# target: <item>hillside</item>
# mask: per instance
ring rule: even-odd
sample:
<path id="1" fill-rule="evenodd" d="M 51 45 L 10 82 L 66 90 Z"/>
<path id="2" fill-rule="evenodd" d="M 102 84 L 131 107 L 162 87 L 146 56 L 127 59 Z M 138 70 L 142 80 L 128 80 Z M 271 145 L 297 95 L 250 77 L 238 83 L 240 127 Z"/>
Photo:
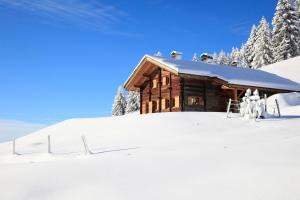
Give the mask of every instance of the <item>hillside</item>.
<path id="1" fill-rule="evenodd" d="M 279 75 L 280 76 L 284 77 L 297 82 L 300 83 L 300 56 L 293 58 L 280 62 L 270 65 L 263 67 L 262 70 Z"/>
<path id="2" fill-rule="evenodd" d="M 287 107 L 282 111 L 285 117 L 281 119 L 260 120 L 256 122 L 233 117 L 229 119 L 225 119 L 225 113 L 170 113 L 143 115 L 134 114 L 120 117 L 84 119 L 70 119 L 17 140 L 17 152 L 23 155 L 11 156 L 12 147 L 10 143 L 4 143 L 0 145 L 0 198 L 13 200 L 26 199 L 36 200 L 59 199 L 103 199 L 108 200 L 173 199 L 206 199 L 211 200 L 228 199 L 232 200 L 245 199 L 295 200 L 300 198 L 300 114 L 296 107 Z M 87 142 L 94 155 L 85 155 L 80 137 L 83 133 L 86 137 Z M 53 154 L 47 155 L 47 135 L 51 135 L 52 141 Z M 291 113 L 287 108 L 291 108 L 299 114 Z"/>

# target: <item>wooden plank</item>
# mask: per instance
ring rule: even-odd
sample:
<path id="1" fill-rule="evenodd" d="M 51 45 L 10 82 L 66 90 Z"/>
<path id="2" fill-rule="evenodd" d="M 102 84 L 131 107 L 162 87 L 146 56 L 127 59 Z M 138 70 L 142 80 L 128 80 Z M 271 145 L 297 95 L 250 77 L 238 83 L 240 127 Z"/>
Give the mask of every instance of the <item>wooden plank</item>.
<path id="1" fill-rule="evenodd" d="M 233 92 L 233 99 L 234 101 L 238 101 L 237 89 L 234 89 Z"/>
<path id="2" fill-rule="evenodd" d="M 173 106 L 172 103 L 173 105 L 172 101 L 173 103 L 172 98 L 172 75 L 173 74 L 169 73 L 169 86 L 170 84 L 169 91 L 169 111 L 172 112 L 172 108 Z"/>
<path id="3" fill-rule="evenodd" d="M 162 71 L 163 70 L 159 69 L 158 76 L 158 101 L 159 99 L 158 106 L 158 111 L 161 112 L 161 103 L 162 105 L 161 98 L 161 81 Z"/>

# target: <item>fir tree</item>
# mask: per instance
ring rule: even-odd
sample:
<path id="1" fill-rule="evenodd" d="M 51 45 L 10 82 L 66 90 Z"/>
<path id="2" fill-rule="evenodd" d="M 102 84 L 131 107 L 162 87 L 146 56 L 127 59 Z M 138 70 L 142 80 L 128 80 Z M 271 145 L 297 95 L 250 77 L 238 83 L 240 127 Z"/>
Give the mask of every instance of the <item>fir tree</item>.
<path id="1" fill-rule="evenodd" d="M 218 56 L 218 64 L 222 65 L 226 65 L 227 64 L 227 60 L 226 53 L 222 50 L 221 50 Z"/>
<path id="2" fill-rule="evenodd" d="M 296 0 L 295 2 L 295 6 L 297 11 L 300 12 L 300 0 Z"/>
<path id="3" fill-rule="evenodd" d="M 159 51 L 155 53 L 154 56 L 158 57 L 162 57 L 162 53 Z"/>
<path id="4" fill-rule="evenodd" d="M 123 88 L 121 85 L 118 89 L 117 95 L 115 97 L 114 102 L 112 108 L 112 115 L 115 116 L 120 116 L 125 114 L 126 104 L 126 100 L 123 93 Z"/>
<path id="5" fill-rule="evenodd" d="M 294 7 L 289 0 L 279 0 L 276 9 L 275 15 L 272 22 L 273 26 L 273 40 L 272 38 L 273 48 L 274 62 L 278 62 L 284 60 L 300 55 L 300 51 L 299 47 L 300 41 L 300 25 L 299 12 L 296 11 Z"/>
<path id="6" fill-rule="evenodd" d="M 139 92 L 131 91 L 129 91 L 127 97 L 126 113 L 129 113 L 137 111 L 140 109 L 140 96 Z"/>
<path id="7" fill-rule="evenodd" d="M 212 56 L 213 57 L 212 62 L 214 64 L 218 64 L 218 55 L 215 51 Z"/>
<path id="8" fill-rule="evenodd" d="M 232 61 L 230 53 L 227 53 L 226 56 L 226 60 L 225 65 L 230 66 L 231 66 L 232 62 Z"/>
<path id="9" fill-rule="evenodd" d="M 245 54 L 245 46 L 243 43 L 242 45 L 239 52 L 240 61 L 239 66 L 246 68 L 250 68 L 249 67 Z"/>
<path id="10" fill-rule="evenodd" d="M 197 53 L 194 53 L 192 60 L 192 61 L 196 62 L 200 61 L 199 60 Z"/>
<path id="11" fill-rule="evenodd" d="M 264 17 L 262 17 L 260 24 L 258 27 L 257 32 L 257 36 L 256 41 L 254 45 L 254 56 L 252 64 L 252 67 L 256 69 L 266 65 L 271 64 L 273 59 L 272 50 L 272 45 L 271 41 L 272 39 L 272 35 L 270 27 L 268 23 Z"/>
<path id="12" fill-rule="evenodd" d="M 231 62 L 230 63 L 231 66 L 240 66 L 240 56 L 239 49 L 234 47 L 233 46 L 232 51 L 230 55 Z"/>
<path id="13" fill-rule="evenodd" d="M 247 64 L 247 66 L 251 67 L 252 65 L 253 60 L 255 56 L 254 51 L 254 45 L 256 41 L 256 38 L 257 30 L 255 25 L 253 25 L 252 28 L 250 35 L 244 47 L 244 56 L 246 60 Z"/>

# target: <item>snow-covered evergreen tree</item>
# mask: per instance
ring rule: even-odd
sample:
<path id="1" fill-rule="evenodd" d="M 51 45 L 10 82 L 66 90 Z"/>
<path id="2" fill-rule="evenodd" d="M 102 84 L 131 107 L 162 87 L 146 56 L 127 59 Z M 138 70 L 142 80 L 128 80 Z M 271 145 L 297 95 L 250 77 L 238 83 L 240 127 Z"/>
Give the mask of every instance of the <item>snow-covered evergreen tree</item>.
<path id="1" fill-rule="evenodd" d="M 226 53 L 226 60 L 225 65 L 230 66 L 231 66 L 232 62 L 232 61 L 230 53 Z"/>
<path id="2" fill-rule="evenodd" d="M 162 57 L 162 53 L 159 51 L 155 53 L 154 56 L 158 57 Z"/>
<path id="3" fill-rule="evenodd" d="M 234 47 L 233 46 L 232 51 L 230 55 L 231 62 L 230 63 L 231 66 L 240 66 L 240 56 L 239 49 Z"/>
<path id="4" fill-rule="evenodd" d="M 245 46 L 243 43 L 239 51 L 240 62 L 239 65 L 240 67 L 249 68 L 249 67 L 245 54 Z"/>
<path id="5" fill-rule="evenodd" d="M 129 91 L 127 96 L 126 113 L 129 113 L 137 111 L 140 109 L 140 96 L 139 92 L 131 91 Z"/>
<path id="6" fill-rule="evenodd" d="M 300 12 L 300 0 L 296 0 L 295 2 L 295 6 L 297 11 Z"/>
<path id="7" fill-rule="evenodd" d="M 272 45 L 271 41 L 272 39 L 272 35 L 270 27 L 267 21 L 263 16 L 260 23 L 258 27 L 256 35 L 256 41 L 254 45 L 254 56 L 252 64 L 252 68 L 256 69 L 261 67 L 272 63 L 273 59 Z"/>
<path id="8" fill-rule="evenodd" d="M 117 95 L 115 97 L 114 102 L 112 108 L 112 115 L 115 116 L 120 116 L 125 114 L 126 106 L 126 100 L 124 96 L 123 89 L 123 88 L 121 85 L 118 89 Z"/>
<path id="9" fill-rule="evenodd" d="M 255 25 L 253 25 L 252 28 L 250 35 L 244 47 L 244 56 L 246 60 L 247 64 L 247 66 L 251 67 L 252 65 L 253 60 L 255 56 L 254 49 L 254 45 L 256 41 L 256 39 L 257 29 Z"/>
<path id="10" fill-rule="evenodd" d="M 197 53 L 194 53 L 192 60 L 192 61 L 196 62 L 200 61 L 199 60 Z"/>
<path id="11" fill-rule="evenodd" d="M 228 63 L 227 59 L 226 54 L 223 50 L 221 50 L 218 56 L 218 64 L 223 65 L 227 65 L 227 61 Z"/>
<path id="12" fill-rule="evenodd" d="M 300 51 L 299 47 L 300 41 L 300 25 L 299 12 L 296 11 L 294 6 L 291 4 L 290 0 L 279 0 L 276 9 L 275 15 L 272 22 L 273 26 L 273 41 L 272 39 L 273 47 L 273 54 L 274 58 L 273 62 L 277 62 L 300 55 Z"/>
<path id="13" fill-rule="evenodd" d="M 218 55 L 215 51 L 212 56 L 213 57 L 212 62 L 212 64 L 218 64 Z"/>

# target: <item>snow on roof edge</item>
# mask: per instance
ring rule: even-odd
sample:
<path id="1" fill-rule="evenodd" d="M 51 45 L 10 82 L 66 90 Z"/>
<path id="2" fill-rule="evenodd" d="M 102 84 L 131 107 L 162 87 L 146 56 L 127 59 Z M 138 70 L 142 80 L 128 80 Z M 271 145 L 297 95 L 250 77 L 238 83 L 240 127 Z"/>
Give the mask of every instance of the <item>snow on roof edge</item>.
<path id="1" fill-rule="evenodd" d="M 300 92 L 300 84 L 291 80 L 277 75 L 272 73 L 261 70 L 254 71 L 254 69 L 249 69 L 237 67 L 224 66 L 215 64 L 208 64 L 203 62 L 199 62 L 199 69 L 197 68 L 192 70 L 190 69 L 185 69 L 184 66 L 180 66 L 180 63 L 175 63 L 181 61 L 186 63 L 195 64 L 195 62 L 182 60 L 174 60 L 161 57 L 151 56 L 147 54 L 143 56 L 143 57 L 125 82 L 124 87 L 126 86 L 132 77 L 136 72 L 140 66 L 144 59 L 149 58 L 154 60 L 162 64 L 179 73 L 184 74 L 197 75 L 201 76 L 214 77 L 218 78 L 227 82 L 230 84 L 245 86 L 251 86 L 268 88 L 273 89 L 277 89 Z M 256 72 L 254 73 L 261 74 L 266 73 L 266 76 L 274 78 L 276 81 L 271 82 L 264 81 L 260 80 L 242 80 L 240 76 L 238 79 L 226 77 L 226 71 L 242 70 L 249 73 L 251 70 L 251 73 Z M 214 69 L 205 71 L 200 69 L 200 65 L 205 67 L 209 67 L 213 66 L 216 68 L 220 67 L 218 73 L 214 72 L 213 73 Z M 224 75 L 219 72 L 225 69 Z M 280 81 L 285 82 L 283 83 L 275 82 Z"/>

